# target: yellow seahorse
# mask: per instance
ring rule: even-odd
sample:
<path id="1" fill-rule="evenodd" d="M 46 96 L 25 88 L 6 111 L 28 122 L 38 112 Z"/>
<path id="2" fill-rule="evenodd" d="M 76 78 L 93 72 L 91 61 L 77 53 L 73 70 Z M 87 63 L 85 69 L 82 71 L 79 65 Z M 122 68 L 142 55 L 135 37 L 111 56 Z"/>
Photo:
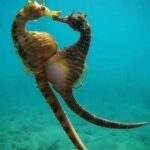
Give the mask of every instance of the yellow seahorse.
<path id="1" fill-rule="evenodd" d="M 83 118 L 92 123 L 98 125 L 111 128 L 133 128 L 141 126 L 147 122 L 129 124 L 125 123 L 114 122 L 100 118 L 90 113 L 81 107 L 76 101 L 74 97 L 72 92 L 72 88 L 83 72 L 85 65 L 85 60 L 87 53 L 89 49 L 91 38 L 91 31 L 90 26 L 87 20 L 85 15 L 81 13 L 76 14 L 72 14 L 64 18 L 60 18 L 59 15 L 62 13 L 59 11 L 54 11 L 50 10 L 44 5 L 46 1 L 43 0 L 42 4 L 37 3 L 36 0 L 30 0 L 27 5 L 18 13 L 13 23 L 12 28 L 12 37 L 19 54 L 23 61 L 26 67 L 32 72 L 35 77 L 38 87 L 52 109 L 58 120 L 64 129 L 68 136 L 74 144 L 78 150 L 87 150 L 87 149 L 80 139 L 60 104 L 53 92 L 49 84 L 50 82 L 54 89 L 62 96 L 69 107 L 75 112 Z M 79 41 L 75 44 L 71 46 L 65 48 L 60 51 L 57 51 L 57 44 L 54 38 L 49 34 L 44 32 L 32 31 L 27 31 L 25 27 L 28 20 L 37 20 L 38 19 L 43 16 L 51 16 L 55 20 L 61 22 L 67 23 L 74 30 L 80 33 L 80 37 Z"/>

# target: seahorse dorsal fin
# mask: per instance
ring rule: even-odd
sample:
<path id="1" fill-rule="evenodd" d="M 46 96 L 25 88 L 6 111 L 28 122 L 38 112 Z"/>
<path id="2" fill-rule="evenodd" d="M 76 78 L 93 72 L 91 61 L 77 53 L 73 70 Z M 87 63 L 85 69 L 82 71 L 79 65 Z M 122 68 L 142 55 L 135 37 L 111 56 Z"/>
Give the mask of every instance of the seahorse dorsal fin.
<path id="1" fill-rule="evenodd" d="M 74 83 L 73 87 L 75 88 L 79 88 L 83 86 L 85 79 L 87 75 L 87 73 L 88 67 L 86 62 L 84 65 L 84 69 L 78 80 Z"/>

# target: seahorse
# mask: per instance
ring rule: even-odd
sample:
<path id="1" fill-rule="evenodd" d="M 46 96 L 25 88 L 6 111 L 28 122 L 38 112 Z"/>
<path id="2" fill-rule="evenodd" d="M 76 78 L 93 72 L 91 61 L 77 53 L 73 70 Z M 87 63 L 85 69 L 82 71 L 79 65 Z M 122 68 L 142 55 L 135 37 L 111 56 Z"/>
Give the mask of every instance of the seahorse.
<path id="1" fill-rule="evenodd" d="M 15 44 L 15 46 L 19 55 L 23 61 L 24 64 L 27 69 L 31 71 L 35 77 L 38 87 L 50 106 L 61 125 L 64 129 L 68 136 L 77 148 L 77 149 L 82 150 L 87 150 L 87 149 L 82 142 L 79 137 L 67 116 L 56 97 L 53 92 L 48 82 L 46 75 L 45 69 L 45 65 L 48 59 L 52 58 L 57 52 L 57 44 L 54 38 L 50 35 L 48 33 L 35 31 L 27 31 L 26 29 L 26 25 L 27 21 L 32 20 L 36 20 L 43 16 L 58 16 L 62 13 L 59 11 L 52 11 L 45 7 L 43 4 L 41 5 L 35 1 L 29 1 L 28 5 L 23 8 L 16 16 L 13 22 L 12 27 L 12 37 Z"/>
<path id="2" fill-rule="evenodd" d="M 87 150 L 87 149 L 79 137 L 68 118 L 56 97 L 53 92 L 51 86 L 62 96 L 69 107 L 80 116 L 88 121 L 101 126 L 115 128 L 132 128 L 144 125 L 146 122 L 131 124 L 124 124 L 103 119 L 96 116 L 88 112 L 77 103 L 73 95 L 72 88 L 75 83 L 80 77 L 84 69 L 86 56 L 88 52 L 90 46 L 91 36 L 91 31 L 90 26 L 86 18 L 86 16 L 81 13 L 76 14 L 72 14 L 66 17 L 62 18 L 58 16 L 62 13 L 59 11 L 52 11 L 44 6 L 44 0 L 42 6 L 35 1 L 30 1 L 17 15 L 13 23 L 12 28 L 12 37 L 19 54 L 22 59 L 24 64 L 33 74 L 37 83 L 38 87 L 52 109 L 55 115 L 67 134 L 70 139 L 75 146 L 79 150 Z M 80 33 L 80 37 L 79 41 L 75 44 L 71 46 L 61 49 L 61 51 L 58 51 L 57 44 L 54 38 L 50 35 L 48 33 L 35 31 L 27 31 L 25 27 L 28 20 L 33 20 L 38 19 L 43 16 L 52 16 L 54 20 L 66 23 L 70 25 L 72 29 Z"/>
<path id="3" fill-rule="evenodd" d="M 66 23 L 74 30 L 80 33 L 80 37 L 78 41 L 75 44 L 68 47 L 64 48 L 59 52 L 51 59 L 49 59 L 47 63 L 46 63 L 49 82 L 51 82 L 55 90 L 62 96 L 66 103 L 71 109 L 73 111 L 81 117 L 90 122 L 94 124 L 99 125 L 104 127 L 122 129 L 126 129 L 138 127 L 146 124 L 148 122 L 132 123 L 127 123 L 115 122 L 98 117 L 93 114 L 92 114 L 85 109 L 81 106 L 77 102 L 74 97 L 72 88 L 74 84 L 80 77 L 84 69 L 86 57 L 87 56 L 90 45 L 91 39 L 91 28 L 86 18 L 85 14 L 79 12 L 78 14 L 73 14 L 72 12 L 69 16 L 62 18 L 55 16 L 52 18 L 56 21 Z M 53 74 L 55 70 L 55 75 L 58 73 L 63 75 L 64 76 L 63 81 L 56 80 L 56 78 Z"/>

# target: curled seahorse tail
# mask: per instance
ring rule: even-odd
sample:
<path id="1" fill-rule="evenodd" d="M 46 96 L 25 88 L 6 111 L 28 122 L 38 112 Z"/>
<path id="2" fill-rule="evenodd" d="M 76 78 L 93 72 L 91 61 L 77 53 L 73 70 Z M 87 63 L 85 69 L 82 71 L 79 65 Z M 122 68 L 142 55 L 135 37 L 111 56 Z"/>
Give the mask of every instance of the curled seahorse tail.
<path id="1" fill-rule="evenodd" d="M 41 71 L 41 72 L 35 75 L 36 80 L 38 87 L 40 90 L 42 94 L 45 98 L 52 109 L 55 115 L 63 128 L 72 142 L 76 147 L 79 150 L 87 150 L 87 149 L 82 142 L 76 132 L 67 116 L 64 111 L 56 97 L 53 92 L 49 85 L 45 76 L 45 75 L 44 71 Z"/>
<path id="2" fill-rule="evenodd" d="M 70 109 L 82 118 L 96 125 L 98 125 L 104 127 L 110 128 L 123 129 L 127 129 L 139 127 L 144 125 L 148 123 L 147 122 L 131 123 L 126 123 L 116 122 L 108 120 L 98 117 L 93 114 L 89 112 L 80 105 L 75 99 L 72 93 L 71 94 L 67 95 L 69 94 L 63 95 L 65 94 L 61 94 L 64 99 L 66 103 L 70 108 Z"/>

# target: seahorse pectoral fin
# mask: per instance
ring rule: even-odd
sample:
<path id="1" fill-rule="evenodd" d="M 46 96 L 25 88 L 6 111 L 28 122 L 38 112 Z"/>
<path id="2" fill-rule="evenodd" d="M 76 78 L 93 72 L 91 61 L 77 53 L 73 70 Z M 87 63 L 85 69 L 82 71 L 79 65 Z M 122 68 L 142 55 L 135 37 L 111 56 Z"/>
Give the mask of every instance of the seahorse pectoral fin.
<path id="1" fill-rule="evenodd" d="M 70 95 L 62 93 L 61 95 L 65 101 L 66 103 L 70 108 L 70 109 L 82 118 L 96 125 L 98 125 L 104 127 L 111 128 L 122 129 L 126 129 L 139 127 L 144 125 L 148 123 L 149 122 L 145 122 L 131 123 L 126 123 L 116 122 L 109 120 L 104 119 L 96 116 L 93 114 L 89 112 L 85 109 L 78 103 L 77 102 L 74 97 L 72 93 L 68 94 Z"/>
<path id="2" fill-rule="evenodd" d="M 83 71 L 78 80 L 74 83 L 73 87 L 76 88 L 80 88 L 84 83 L 85 78 L 86 78 L 88 67 L 87 66 L 87 62 L 86 64 L 85 62 Z"/>

